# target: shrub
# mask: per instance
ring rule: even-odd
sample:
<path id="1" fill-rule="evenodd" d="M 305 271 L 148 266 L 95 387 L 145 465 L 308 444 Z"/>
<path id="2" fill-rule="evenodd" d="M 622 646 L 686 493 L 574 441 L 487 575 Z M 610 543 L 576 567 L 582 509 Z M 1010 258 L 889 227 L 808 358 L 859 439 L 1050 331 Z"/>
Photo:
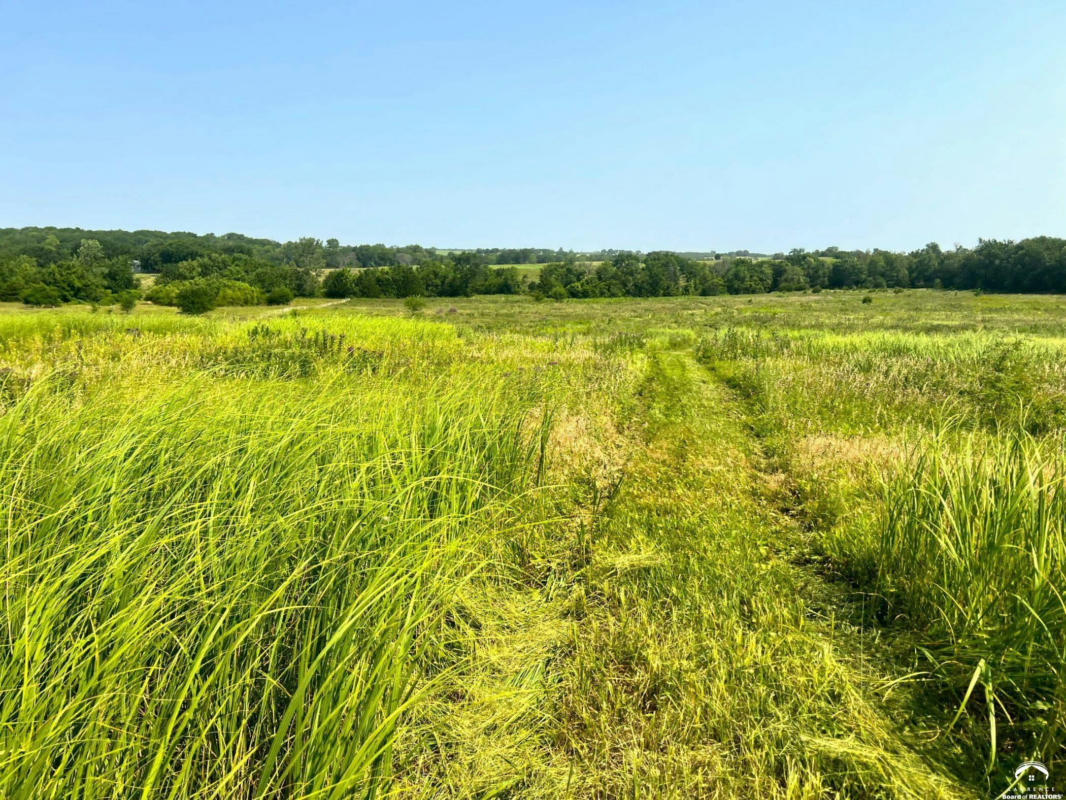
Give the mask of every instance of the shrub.
<path id="1" fill-rule="evenodd" d="M 244 306 L 261 304 L 266 301 L 262 290 L 247 283 L 239 281 L 211 279 L 208 283 L 216 292 L 215 301 L 215 306 Z"/>
<path id="2" fill-rule="evenodd" d="M 286 305 L 292 302 L 294 296 L 292 291 L 288 287 L 280 286 L 271 290 L 266 296 L 266 302 L 271 305 Z"/>
<path id="3" fill-rule="evenodd" d="M 177 294 L 184 284 L 180 283 L 172 283 L 168 284 L 158 284 L 154 286 L 146 293 L 145 298 L 147 301 L 159 305 L 173 306 L 177 304 Z"/>
<path id="4" fill-rule="evenodd" d="M 21 293 L 20 298 L 26 305 L 41 306 L 58 306 L 61 302 L 61 298 L 58 290 L 51 286 L 41 283 L 33 283 Z"/>
<path id="5" fill-rule="evenodd" d="M 869 295 L 864 295 L 861 302 L 864 304 L 870 304 L 873 302 L 873 298 Z"/>
<path id="6" fill-rule="evenodd" d="M 200 295 L 210 298 L 210 308 L 187 313 L 201 313 L 205 310 L 220 306 L 244 306 L 261 304 L 266 301 L 263 291 L 245 282 L 215 278 L 199 279 L 188 281 L 179 281 L 155 286 L 146 294 L 145 299 L 159 305 L 175 305 L 182 307 L 181 298 L 184 293 L 190 296 Z"/>
<path id="7" fill-rule="evenodd" d="M 413 295 L 405 298 L 404 301 L 404 306 L 413 313 L 415 313 L 421 310 L 425 307 L 425 300 L 421 296 Z"/>
<path id="8" fill-rule="evenodd" d="M 551 289 L 548 295 L 552 300 L 561 301 L 567 299 L 569 296 L 567 290 L 561 286 L 557 285 Z"/>
<path id="9" fill-rule="evenodd" d="M 217 294 L 207 282 L 190 281 L 177 292 L 176 304 L 183 313 L 190 314 L 203 314 L 213 309 L 216 304 Z"/>
<path id="10" fill-rule="evenodd" d="M 117 301 L 124 312 L 129 313 L 135 308 L 139 298 L 139 293 L 134 290 L 127 290 L 117 294 Z"/>
<path id="11" fill-rule="evenodd" d="M 329 272 L 324 279 L 322 284 L 323 292 L 326 297 L 335 298 L 341 298 L 350 297 L 356 294 L 355 283 L 355 277 L 352 271 L 348 269 L 337 269 Z"/>

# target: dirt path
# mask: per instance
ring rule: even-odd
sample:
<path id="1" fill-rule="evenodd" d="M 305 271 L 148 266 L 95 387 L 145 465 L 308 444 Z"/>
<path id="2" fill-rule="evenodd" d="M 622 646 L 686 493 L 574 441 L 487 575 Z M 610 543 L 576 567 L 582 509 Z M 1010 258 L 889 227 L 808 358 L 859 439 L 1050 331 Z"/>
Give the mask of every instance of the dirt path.
<path id="1" fill-rule="evenodd" d="M 849 627 L 817 597 L 816 577 L 780 555 L 795 532 L 774 508 L 774 488 L 760 470 L 761 454 L 735 396 L 684 353 L 653 353 L 643 391 L 648 428 L 645 446 L 633 458 L 622 487 L 593 533 L 591 566 L 577 579 L 585 583 L 589 609 L 573 628 L 570 656 L 559 664 L 557 757 L 569 760 L 568 792 L 579 797 L 952 797 L 966 794 L 910 748 L 898 722 L 887 714 L 875 687 L 890 680 L 863 659 L 864 634 Z"/>
<path id="2" fill-rule="evenodd" d="M 294 310 L 300 311 L 309 310 L 314 310 L 331 307 L 347 303 L 350 301 L 346 298 L 314 305 L 312 306 L 297 306 L 289 305 L 265 312 L 260 318 L 265 317 L 278 316 Z"/>

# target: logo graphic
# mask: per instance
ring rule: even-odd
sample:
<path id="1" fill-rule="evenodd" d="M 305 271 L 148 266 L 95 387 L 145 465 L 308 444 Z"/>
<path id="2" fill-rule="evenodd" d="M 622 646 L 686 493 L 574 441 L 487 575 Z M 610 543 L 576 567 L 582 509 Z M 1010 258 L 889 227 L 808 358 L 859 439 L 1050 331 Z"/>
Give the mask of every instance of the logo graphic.
<path id="1" fill-rule="evenodd" d="M 1064 796 L 1054 788 L 1048 786 L 1050 774 L 1046 765 L 1039 761 L 1031 760 L 1020 763 L 1014 771 L 1014 781 L 1009 789 L 999 797 L 1003 800 L 1060 800 Z"/>
<path id="2" fill-rule="evenodd" d="M 1049 777 L 1049 772 L 1046 766 L 1042 763 L 1038 761 L 1025 761 L 1016 768 L 1015 773 L 1016 779 L 1021 779 L 1024 775 L 1029 782 L 1035 782 L 1040 775 L 1045 782 Z"/>

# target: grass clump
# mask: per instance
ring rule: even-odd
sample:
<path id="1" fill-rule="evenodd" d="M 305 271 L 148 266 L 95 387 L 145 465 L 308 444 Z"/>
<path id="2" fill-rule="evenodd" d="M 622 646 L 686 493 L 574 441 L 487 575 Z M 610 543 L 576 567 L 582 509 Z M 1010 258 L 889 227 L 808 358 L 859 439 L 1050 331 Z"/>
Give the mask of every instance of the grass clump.
<path id="1" fill-rule="evenodd" d="M 507 537 L 525 491 L 534 485 L 540 424 L 520 398 L 484 384 L 475 396 L 449 380 L 408 384 L 407 397 L 395 394 L 395 380 L 363 384 L 355 400 L 343 370 L 310 383 L 221 378 L 205 372 L 176 382 L 146 368 L 135 379 L 83 380 L 77 393 L 41 379 L 0 415 L 0 481 L 4 494 L 5 555 L 1 569 L 0 730 L 3 734 L 0 794 L 9 798 L 151 796 L 200 797 L 353 796 L 389 783 L 392 745 L 400 719 L 455 662 L 444 619 L 457 591 L 483 564 L 479 556 L 493 537 Z"/>
<path id="2" fill-rule="evenodd" d="M 940 439 L 922 451 L 915 465 L 885 484 L 882 516 L 867 561 L 873 587 L 889 601 L 888 613 L 918 632 L 924 653 L 961 703 L 982 704 L 990 726 L 985 740 L 989 758 L 995 757 L 997 718 L 1015 723 L 1012 732 L 1017 747 L 1029 747 L 1032 753 L 1053 753 L 1064 745 L 1066 712 L 1066 599 L 1066 464 L 1061 437 L 1042 442 L 1022 433 L 1006 438 L 977 441 L 973 436 L 951 449 Z M 983 698 L 971 694 L 977 685 L 984 687 Z"/>

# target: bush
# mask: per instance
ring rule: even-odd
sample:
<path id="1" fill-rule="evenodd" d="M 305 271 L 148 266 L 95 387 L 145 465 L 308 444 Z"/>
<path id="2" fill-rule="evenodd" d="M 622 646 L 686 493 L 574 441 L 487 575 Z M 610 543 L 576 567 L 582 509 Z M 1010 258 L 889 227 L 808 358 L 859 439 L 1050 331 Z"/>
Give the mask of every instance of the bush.
<path id="1" fill-rule="evenodd" d="M 870 304 L 873 302 L 873 298 L 869 295 L 864 295 L 861 302 L 864 304 Z"/>
<path id="2" fill-rule="evenodd" d="M 177 305 L 177 294 L 184 284 L 182 283 L 172 283 L 168 284 L 158 284 L 154 286 L 146 293 L 145 299 L 149 302 L 159 305 L 173 306 Z"/>
<path id="3" fill-rule="evenodd" d="M 179 281 L 155 286 L 146 294 L 145 299 L 159 305 L 176 305 L 181 307 L 181 298 L 184 293 L 190 296 L 200 294 L 210 297 L 210 307 L 227 306 L 245 306 L 262 304 L 266 301 L 263 291 L 245 282 L 215 278 L 201 279 L 189 281 Z M 203 313 L 202 310 L 187 313 Z"/>
<path id="4" fill-rule="evenodd" d="M 355 277 L 351 270 L 347 269 L 338 269 L 329 272 L 324 279 L 322 284 L 323 292 L 326 297 L 335 298 L 342 298 L 354 296 L 356 292 L 355 283 Z"/>
<path id="5" fill-rule="evenodd" d="M 564 287 L 557 285 L 551 289 L 548 295 L 552 300 L 561 301 L 567 299 L 569 295 Z"/>
<path id="6" fill-rule="evenodd" d="M 117 296 L 118 303 L 125 313 L 130 313 L 135 307 L 139 298 L 139 293 L 133 289 L 120 292 Z"/>
<path id="7" fill-rule="evenodd" d="M 415 313 L 421 310 L 425 307 L 425 300 L 420 296 L 416 296 L 409 296 L 404 299 L 404 306 L 413 313 Z"/>
<path id="8" fill-rule="evenodd" d="M 265 302 L 265 297 L 262 290 L 243 281 L 210 279 L 207 284 L 215 291 L 215 306 L 239 306 L 258 305 Z"/>
<path id="9" fill-rule="evenodd" d="M 271 290 L 266 296 L 266 302 L 270 305 L 286 305 L 292 302 L 294 295 L 291 289 L 282 285 Z"/>
<path id="10" fill-rule="evenodd" d="M 176 303 L 182 313 L 191 314 L 203 314 L 213 309 L 216 305 L 217 295 L 210 285 L 203 282 L 193 281 L 188 283 L 177 292 Z"/>
<path id="11" fill-rule="evenodd" d="M 51 286 L 40 283 L 33 283 L 21 293 L 20 298 L 26 305 L 41 306 L 58 306 L 61 302 L 61 298 L 58 290 Z"/>

